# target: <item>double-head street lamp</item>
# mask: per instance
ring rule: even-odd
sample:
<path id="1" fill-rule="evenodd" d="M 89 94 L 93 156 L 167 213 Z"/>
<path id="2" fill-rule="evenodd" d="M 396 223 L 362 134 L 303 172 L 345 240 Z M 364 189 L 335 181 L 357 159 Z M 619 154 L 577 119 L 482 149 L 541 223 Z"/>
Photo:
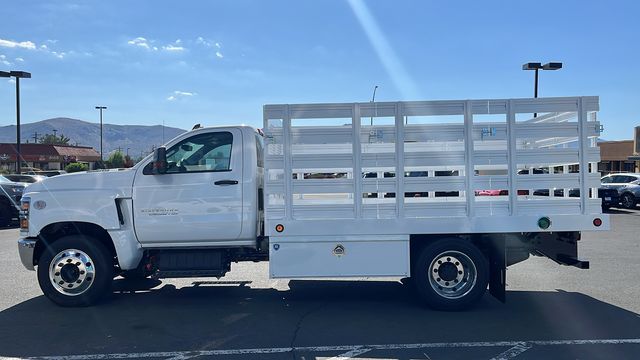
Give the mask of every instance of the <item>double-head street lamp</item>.
<path id="1" fill-rule="evenodd" d="M 21 173 L 21 161 L 20 140 L 21 136 L 20 131 L 20 89 L 19 87 L 21 78 L 31 78 L 31 73 L 22 71 L 9 71 L 11 72 L 0 71 L 0 77 L 14 77 L 16 84 L 16 119 L 17 123 L 16 132 L 16 173 L 19 174 Z"/>
<path id="2" fill-rule="evenodd" d="M 103 159 L 103 110 L 105 110 L 108 108 L 105 106 L 95 106 L 95 109 L 98 109 L 100 114 L 100 152 L 101 162 Z"/>
<path id="3" fill-rule="evenodd" d="M 522 65 L 522 70 L 535 70 L 534 93 L 534 98 L 538 98 L 538 73 L 540 69 L 545 70 L 558 70 L 562 68 L 562 62 L 550 62 L 543 65 L 538 62 L 529 62 Z M 537 117 L 537 113 L 534 113 L 534 117 Z"/>

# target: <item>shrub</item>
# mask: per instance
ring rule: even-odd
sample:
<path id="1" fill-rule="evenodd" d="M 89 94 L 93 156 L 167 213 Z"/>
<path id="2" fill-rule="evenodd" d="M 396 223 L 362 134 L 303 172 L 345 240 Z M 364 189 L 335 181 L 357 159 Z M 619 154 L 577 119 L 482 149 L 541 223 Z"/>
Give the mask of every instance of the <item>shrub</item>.
<path id="1" fill-rule="evenodd" d="M 79 163 L 75 162 L 76 163 L 72 163 L 68 164 L 65 168 L 65 171 L 69 173 L 84 171 L 87 171 L 88 169 L 88 165 L 83 163 Z"/>

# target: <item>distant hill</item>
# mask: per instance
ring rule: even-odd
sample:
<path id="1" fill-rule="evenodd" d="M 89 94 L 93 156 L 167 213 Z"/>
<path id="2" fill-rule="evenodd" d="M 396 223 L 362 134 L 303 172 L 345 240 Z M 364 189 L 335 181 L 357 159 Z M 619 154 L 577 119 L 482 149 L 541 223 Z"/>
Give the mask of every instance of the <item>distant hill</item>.
<path id="1" fill-rule="evenodd" d="M 157 146 L 163 143 L 163 126 L 159 125 L 152 126 L 103 124 L 103 150 L 105 159 L 110 152 L 120 147 L 124 153 L 129 147 L 129 155 L 135 158 L 148 154 L 153 146 Z M 22 143 L 33 143 L 36 131 L 39 137 L 45 134 L 53 134 L 55 128 L 57 136 L 63 134 L 70 139 L 69 144 L 74 145 L 90 146 L 100 152 L 100 128 L 99 123 L 92 123 L 80 120 L 68 118 L 54 118 L 33 123 L 21 124 L 21 135 Z M 0 126 L 0 143 L 15 143 L 16 131 L 16 125 Z M 182 129 L 164 126 L 164 142 L 186 131 Z"/>

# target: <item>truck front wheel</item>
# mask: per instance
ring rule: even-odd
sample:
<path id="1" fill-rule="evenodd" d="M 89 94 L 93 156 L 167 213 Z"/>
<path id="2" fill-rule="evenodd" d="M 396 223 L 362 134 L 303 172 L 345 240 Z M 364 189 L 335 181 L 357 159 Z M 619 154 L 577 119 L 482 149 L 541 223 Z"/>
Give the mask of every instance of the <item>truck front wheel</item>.
<path id="1" fill-rule="evenodd" d="M 429 307 L 439 310 L 459 310 L 467 308 L 475 304 L 485 293 L 489 279 L 489 268 L 488 261 L 479 249 L 471 243 L 458 238 L 444 238 L 436 241 L 422 248 L 419 253 L 413 268 L 414 285 L 421 298 Z"/>
<path id="2" fill-rule="evenodd" d="M 64 237 L 48 245 L 39 259 L 37 273 L 40 287 L 46 297 L 58 305 L 66 307 L 87 306 L 94 304 L 109 294 L 111 287 L 114 271 L 113 259 L 108 250 L 104 245 L 95 239 L 84 236 L 75 235 Z"/>

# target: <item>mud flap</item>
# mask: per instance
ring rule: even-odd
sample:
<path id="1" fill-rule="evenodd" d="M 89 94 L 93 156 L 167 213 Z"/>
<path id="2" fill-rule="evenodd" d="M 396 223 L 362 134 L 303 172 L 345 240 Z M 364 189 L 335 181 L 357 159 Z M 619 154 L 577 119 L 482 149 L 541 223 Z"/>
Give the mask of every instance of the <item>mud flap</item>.
<path id="1" fill-rule="evenodd" d="M 489 289 L 490 294 L 498 300 L 505 304 L 506 300 L 506 249 L 505 242 L 506 244 L 505 236 L 498 235 L 491 238 L 492 249 L 490 253 L 489 264 L 490 268 Z"/>

